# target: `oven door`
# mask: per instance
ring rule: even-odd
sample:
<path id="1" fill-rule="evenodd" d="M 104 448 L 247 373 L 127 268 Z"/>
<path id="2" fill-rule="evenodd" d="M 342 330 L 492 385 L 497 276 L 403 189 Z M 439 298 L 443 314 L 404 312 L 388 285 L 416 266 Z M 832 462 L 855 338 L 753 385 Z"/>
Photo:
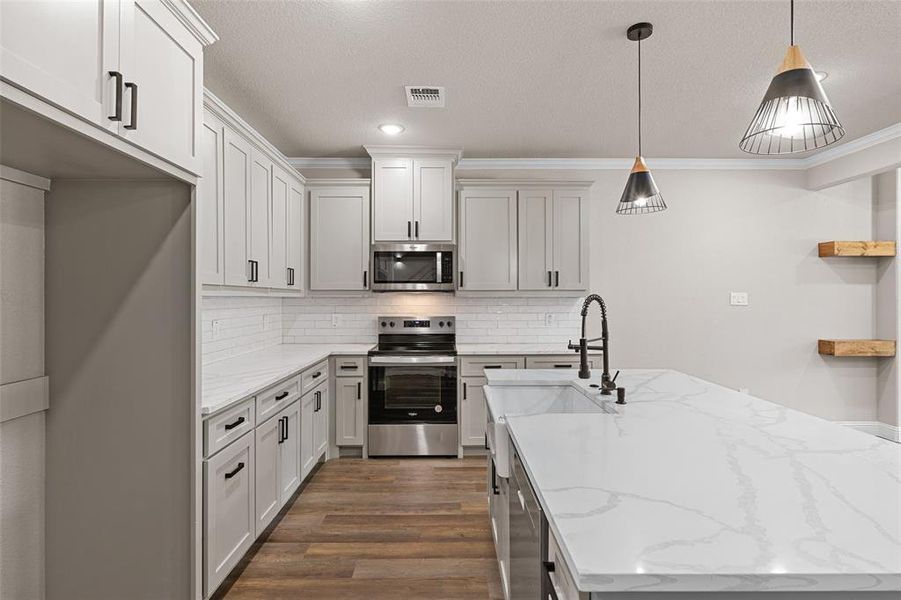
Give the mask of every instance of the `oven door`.
<path id="1" fill-rule="evenodd" d="M 408 361 L 403 359 L 426 357 L 401 357 L 397 360 L 384 356 L 374 356 L 370 358 L 369 379 L 370 383 L 369 398 L 369 424 L 425 423 L 457 424 L 456 365 L 453 357 L 434 357 L 442 359 L 450 359 L 451 362 Z"/>
<path id="2" fill-rule="evenodd" d="M 449 244 L 376 244 L 372 250 L 372 291 L 453 291 L 455 266 L 454 259 L 454 246 Z"/>

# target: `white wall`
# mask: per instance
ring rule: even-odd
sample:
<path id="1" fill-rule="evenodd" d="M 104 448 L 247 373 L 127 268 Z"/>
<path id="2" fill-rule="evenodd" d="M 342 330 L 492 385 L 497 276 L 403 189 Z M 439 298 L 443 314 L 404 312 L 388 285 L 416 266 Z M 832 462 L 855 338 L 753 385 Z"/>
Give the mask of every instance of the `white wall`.
<path id="1" fill-rule="evenodd" d="M 3 402 L 3 385 L 44 376 L 44 191 L 2 178 L 0 182 L 0 402 Z M 0 598 L 21 599 L 39 599 L 44 597 L 44 556 L 45 416 L 43 410 L 3 421 L 0 425 Z"/>
<path id="2" fill-rule="evenodd" d="M 873 235 L 873 211 L 870 181 L 866 178 L 821 191 L 806 191 L 803 171 L 662 170 L 654 174 L 670 209 L 660 214 L 622 217 L 613 213 L 628 173 L 615 171 L 510 171 L 458 171 L 458 176 L 468 178 L 593 180 L 590 230 L 591 290 L 606 297 L 610 315 L 612 367 L 671 367 L 820 416 L 841 421 L 875 421 L 878 359 L 838 359 L 820 356 L 816 349 L 817 338 L 874 336 L 877 262 L 824 259 L 817 257 L 817 242 L 835 239 L 870 239 Z M 561 345 L 578 335 L 578 301 L 518 297 L 487 299 L 438 295 L 385 294 L 368 297 L 287 299 L 283 300 L 284 342 L 373 341 L 372 317 L 383 314 L 447 312 L 458 316 L 459 342 L 545 341 Z M 729 291 L 748 291 L 750 307 L 729 306 Z M 544 327 L 545 312 L 555 313 L 557 327 Z M 332 327 L 332 314 L 338 314 L 338 327 Z M 592 316 L 592 328 L 597 331 L 597 316 Z"/>
<path id="3" fill-rule="evenodd" d="M 883 339 L 901 340 L 901 258 L 878 260 L 878 279 L 876 291 L 876 336 Z M 874 219 L 875 239 L 886 240 L 899 240 L 898 234 L 901 229 L 901 212 L 898 207 L 901 200 L 901 170 L 894 170 L 874 177 Z M 879 360 L 877 400 L 879 421 L 894 428 L 896 438 L 901 426 L 901 373 L 897 357 Z"/>

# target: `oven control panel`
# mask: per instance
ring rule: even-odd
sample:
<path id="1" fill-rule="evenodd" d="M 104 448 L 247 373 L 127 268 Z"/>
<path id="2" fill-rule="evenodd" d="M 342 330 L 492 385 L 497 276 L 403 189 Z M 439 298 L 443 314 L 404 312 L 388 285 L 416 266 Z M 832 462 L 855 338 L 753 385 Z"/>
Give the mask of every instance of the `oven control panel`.
<path id="1" fill-rule="evenodd" d="M 441 333 L 453 333 L 455 328 L 455 317 L 451 316 L 426 317 L 416 316 L 383 316 L 378 318 L 378 325 L 379 333 L 414 334 Z"/>

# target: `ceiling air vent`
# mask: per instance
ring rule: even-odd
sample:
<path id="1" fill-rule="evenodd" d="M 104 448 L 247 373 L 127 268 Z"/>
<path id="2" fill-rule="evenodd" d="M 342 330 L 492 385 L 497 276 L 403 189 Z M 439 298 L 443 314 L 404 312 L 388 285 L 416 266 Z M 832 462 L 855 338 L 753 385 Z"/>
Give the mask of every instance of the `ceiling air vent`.
<path id="1" fill-rule="evenodd" d="M 445 108 L 445 88 L 436 86 L 405 86 L 408 107 Z"/>

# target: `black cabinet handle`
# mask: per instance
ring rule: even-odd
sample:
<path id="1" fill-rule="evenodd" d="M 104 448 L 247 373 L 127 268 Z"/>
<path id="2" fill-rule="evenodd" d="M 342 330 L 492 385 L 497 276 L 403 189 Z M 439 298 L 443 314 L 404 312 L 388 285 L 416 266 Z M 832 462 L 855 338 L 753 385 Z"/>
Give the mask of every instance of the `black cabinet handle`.
<path id="1" fill-rule="evenodd" d="M 245 464 L 244 462 L 239 462 L 236 468 L 230 472 L 226 473 L 225 474 L 225 480 L 229 479 L 233 477 L 244 468 Z"/>
<path id="2" fill-rule="evenodd" d="M 368 272 L 364 270 L 363 273 L 363 288 L 367 288 L 368 278 Z"/>
<path id="3" fill-rule="evenodd" d="M 339 368 L 341 370 L 355 370 L 359 367 L 358 366 L 357 364 L 347 364 L 343 365 L 340 365 Z"/>
<path id="4" fill-rule="evenodd" d="M 487 369 L 502 369 L 503 367 L 503 365 L 486 365 L 482 368 Z"/>
<path id="5" fill-rule="evenodd" d="M 283 443 L 284 439 L 284 417 L 280 417 L 278 420 L 278 444 Z"/>
<path id="6" fill-rule="evenodd" d="M 284 422 L 284 438 L 286 441 L 289 437 L 289 419 L 286 415 L 284 418 L 283 416 Z"/>
<path id="7" fill-rule="evenodd" d="M 312 375 L 312 378 L 317 378 L 321 376 L 321 371 L 318 371 Z"/>
<path id="8" fill-rule="evenodd" d="M 116 95 L 114 105 L 114 115 L 107 117 L 113 121 L 122 121 L 122 107 L 123 85 L 123 77 L 121 73 L 117 71 L 109 71 L 108 74 L 116 80 Z"/>
<path id="9" fill-rule="evenodd" d="M 574 366 L 571 364 L 554 364 L 553 367 L 556 369 L 571 368 Z"/>
<path id="10" fill-rule="evenodd" d="M 547 272 L 548 280 L 548 284 L 547 282 L 548 287 L 551 287 L 552 285 L 552 272 L 550 270 Z"/>
<path id="11" fill-rule="evenodd" d="M 550 578 L 550 573 L 555 572 L 555 566 L 553 562 L 547 561 L 542 562 L 543 571 L 542 575 L 545 582 L 545 586 L 548 600 L 560 600 Z"/>
<path id="12" fill-rule="evenodd" d="M 285 391 L 275 396 L 275 400 L 281 400 L 285 398 L 289 395 L 289 391 Z"/>
<path id="13" fill-rule="evenodd" d="M 412 237 L 411 232 L 411 221 L 408 221 L 407 224 L 407 233 L 408 239 Z"/>
<path id="14" fill-rule="evenodd" d="M 362 385 L 361 382 L 357 382 L 357 399 L 360 400 L 361 398 L 361 389 Z"/>
<path id="15" fill-rule="evenodd" d="M 129 88 L 131 91 L 131 120 L 129 124 L 124 126 L 125 129 L 136 130 L 138 125 L 138 119 L 137 115 L 138 111 L 138 86 L 134 83 L 126 82 L 124 85 L 125 88 Z"/>
<path id="16" fill-rule="evenodd" d="M 287 271 L 287 285 L 289 286 L 293 286 L 295 282 L 294 279 L 294 269 L 288 266 Z"/>
<path id="17" fill-rule="evenodd" d="M 461 270 L 459 273 L 459 287 L 462 288 L 464 287 L 464 272 Z"/>
<path id="18" fill-rule="evenodd" d="M 249 282 L 258 282 L 258 261 L 254 260 L 249 260 L 250 271 Z"/>
<path id="19" fill-rule="evenodd" d="M 418 220 L 416 221 L 415 222 L 415 238 L 418 239 L 419 237 L 419 224 Z"/>
<path id="20" fill-rule="evenodd" d="M 559 287 L 559 271 L 555 271 L 555 287 Z"/>
<path id="21" fill-rule="evenodd" d="M 463 399 L 466 400 L 467 398 L 467 385 L 464 381 L 463 386 Z"/>
<path id="22" fill-rule="evenodd" d="M 245 422 L 245 418 L 242 416 L 232 423 L 226 424 L 224 427 L 225 430 L 228 431 L 240 425 Z"/>

